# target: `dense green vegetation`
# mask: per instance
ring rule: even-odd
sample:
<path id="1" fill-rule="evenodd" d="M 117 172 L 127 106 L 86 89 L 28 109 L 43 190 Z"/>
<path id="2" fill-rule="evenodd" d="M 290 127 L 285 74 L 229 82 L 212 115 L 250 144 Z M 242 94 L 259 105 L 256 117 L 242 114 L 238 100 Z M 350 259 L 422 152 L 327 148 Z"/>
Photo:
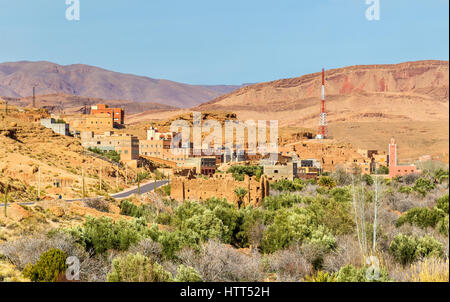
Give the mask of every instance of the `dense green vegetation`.
<path id="1" fill-rule="evenodd" d="M 260 177 L 261 177 L 264 171 L 263 167 L 261 166 L 233 166 L 227 170 L 227 173 L 232 173 L 233 176 L 235 180 L 242 181 L 244 180 L 244 176 L 247 175 L 251 177 L 255 176 L 258 181 Z"/>
<path id="2" fill-rule="evenodd" d="M 374 175 L 370 176 L 349 175 L 341 170 L 327 176 L 320 177 L 318 182 L 297 180 L 282 180 L 271 184 L 271 196 L 265 198 L 258 207 L 233 204 L 224 199 L 215 198 L 199 201 L 176 202 L 163 193 L 160 200 L 125 200 L 120 203 L 120 213 L 131 218 L 117 221 L 107 218 L 87 218 L 80 226 L 56 231 L 73 240 L 72 249 L 63 251 L 68 254 L 87 253 L 86 263 L 99 263 L 108 270 L 102 274 L 104 280 L 115 282 L 147 281 L 158 282 L 262 281 L 275 276 L 274 280 L 285 281 L 336 282 L 402 281 L 411 274 L 410 265 L 426 259 L 448 259 L 449 196 L 447 183 L 439 183 L 444 172 L 426 172 L 422 175 L 410 175 L 388 182 Z M 54 252 L 27 267 L 24 273 L 34 280 L 51 281 L 65 269 L 62 263 L 63 254 Z M 236 168 L 235 175 L 256 175 L 258 169 L 248 170 Z M 235 188 L 234 193 L 239 201 L 249 192 L 244 188 Z M 376 270 L 366 262 L 373 254 L 380 261 Z M 42 275 L 41 265 L 55 267 L 49 275 Z M 13 252 L 0 250 L 9 260 L 18 261 Z"/>
<path id="3" fill-rule="evenodd" d="M 92 152 L 106 157 L 111 160 L 115 162 L 120 162 L 120 154 L 115 151 L 111 150 L 112 151 L 104 151 L 96 147 L 92 148 L 93 147 L 89 147 L 88 150 Z"/>
<path id="4" fill-rule="evenodd" d="M 284 180 L 280 180 L 273 183 L 270 186 L 271 189 L 281 192 L 291 192 L 302 191 L 305 186 L 305 182 L 300 179 L 295 179 L 294 181 Z"/>
<path id="5" fill-rule="evenodd" d="M 424 257 L 438 257 L 442 256 L 443 250 L 442 244 L 432 237 L 428 236 L 422 237 L 408 236 L 400 234 L 395 237 L 390 246 L 390 250 L 397 261 L 403 264 L 407 264 L 413 262 L 419 258 Z"/>

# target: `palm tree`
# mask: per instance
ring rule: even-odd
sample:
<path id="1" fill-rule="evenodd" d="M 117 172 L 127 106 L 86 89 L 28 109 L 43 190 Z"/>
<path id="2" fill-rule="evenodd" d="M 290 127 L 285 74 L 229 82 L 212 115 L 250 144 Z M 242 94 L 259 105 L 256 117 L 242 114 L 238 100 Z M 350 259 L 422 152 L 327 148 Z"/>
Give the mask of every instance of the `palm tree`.
<path id="1" fill-rule="evenodd" d="M 243 199 L 248 192 L 249 191 L 242 187 L 239 187 L 234 189 L 234 193 L 235 193 L 238 199 L 238 206 L 240 209 L 242 204 L 243 200 Z"/>

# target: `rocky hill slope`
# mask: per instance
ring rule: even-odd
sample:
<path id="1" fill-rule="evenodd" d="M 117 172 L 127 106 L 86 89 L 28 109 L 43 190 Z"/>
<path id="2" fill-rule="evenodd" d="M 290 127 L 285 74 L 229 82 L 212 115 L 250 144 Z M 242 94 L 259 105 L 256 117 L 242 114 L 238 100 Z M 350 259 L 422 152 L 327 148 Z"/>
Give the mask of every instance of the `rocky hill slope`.
<path id="1" fill-rule="evenodd" d="M 435 120 L 439 118 L 448 117 L 448 113 L 442 110 L 448 108 L 449 94 L 449 66 L 448 61 L 420 61 L 391 65 L 380 65 L 354 66 L 326 71 L 326 87 L 327 101 L 330 121 L 359 120 L 363 118 L 376 118 L 426 120 Z M 294 116 L 287 119 L 306 120 L 316 124 L 320 102 L 321 73 L 315 73 L 296 78 L 279 80 L 245 87 L 201 105 L 194 109 L 202 110 L 251 111 L 262 113 L 297 112 Z"/>

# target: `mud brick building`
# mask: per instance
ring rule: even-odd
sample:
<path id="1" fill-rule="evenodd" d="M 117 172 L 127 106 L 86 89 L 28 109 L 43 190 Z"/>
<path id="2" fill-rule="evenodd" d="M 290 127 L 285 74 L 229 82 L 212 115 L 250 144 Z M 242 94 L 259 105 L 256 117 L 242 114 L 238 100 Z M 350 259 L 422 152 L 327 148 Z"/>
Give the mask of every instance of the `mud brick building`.
<path id="1" fill-rule="evenodd" d="M 244 181 L 236 181 L 231 174 L 216 174 L 213 178 L 205 179 L 201 178 L 175 177 L 171 183 L 171 197 L 176 200 L 180 201 L 191 200 L 195 200 L 199 201 L 206 200 L 213 197 L 224 198 L 237 205 L 239 200 L 233 190 L 239 187 L 245 188 L 248 192 L 243 200 L 243 205 L 245 206 L 250 204 L 254 206 L 260 205 L 265 197 L 269 195 L 269 183 L 266 177 L 263 176 L 259 181 L 254 178 L 245 176 Z"/>

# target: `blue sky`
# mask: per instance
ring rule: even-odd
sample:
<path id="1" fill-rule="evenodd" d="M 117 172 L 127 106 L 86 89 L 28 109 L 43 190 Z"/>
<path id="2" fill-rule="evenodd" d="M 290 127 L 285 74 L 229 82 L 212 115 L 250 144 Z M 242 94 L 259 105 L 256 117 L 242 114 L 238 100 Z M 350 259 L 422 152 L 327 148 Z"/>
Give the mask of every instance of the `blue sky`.
<path id="1" fill-rule="evenodd" d="M 0 0 L 0 62 L 27 60 L 32 61 L 46 60 L 65 65 L 79 63 L 92 65 L 115 71 L 171 80 L 193 84 L 234 84 L 260 82 L 292 77 L 319 71 L 323 67 L 328 69 L 359 64 L 377 64 L 429 59 L 449 60 L 449 0 L 380 0 L 380 21 L 368 21 L 364 15 L 368 5 L 362 0 L 174 0 L 81 0 L 80 21 L 69 21 L 65 19 L 66 0 Z"/>

